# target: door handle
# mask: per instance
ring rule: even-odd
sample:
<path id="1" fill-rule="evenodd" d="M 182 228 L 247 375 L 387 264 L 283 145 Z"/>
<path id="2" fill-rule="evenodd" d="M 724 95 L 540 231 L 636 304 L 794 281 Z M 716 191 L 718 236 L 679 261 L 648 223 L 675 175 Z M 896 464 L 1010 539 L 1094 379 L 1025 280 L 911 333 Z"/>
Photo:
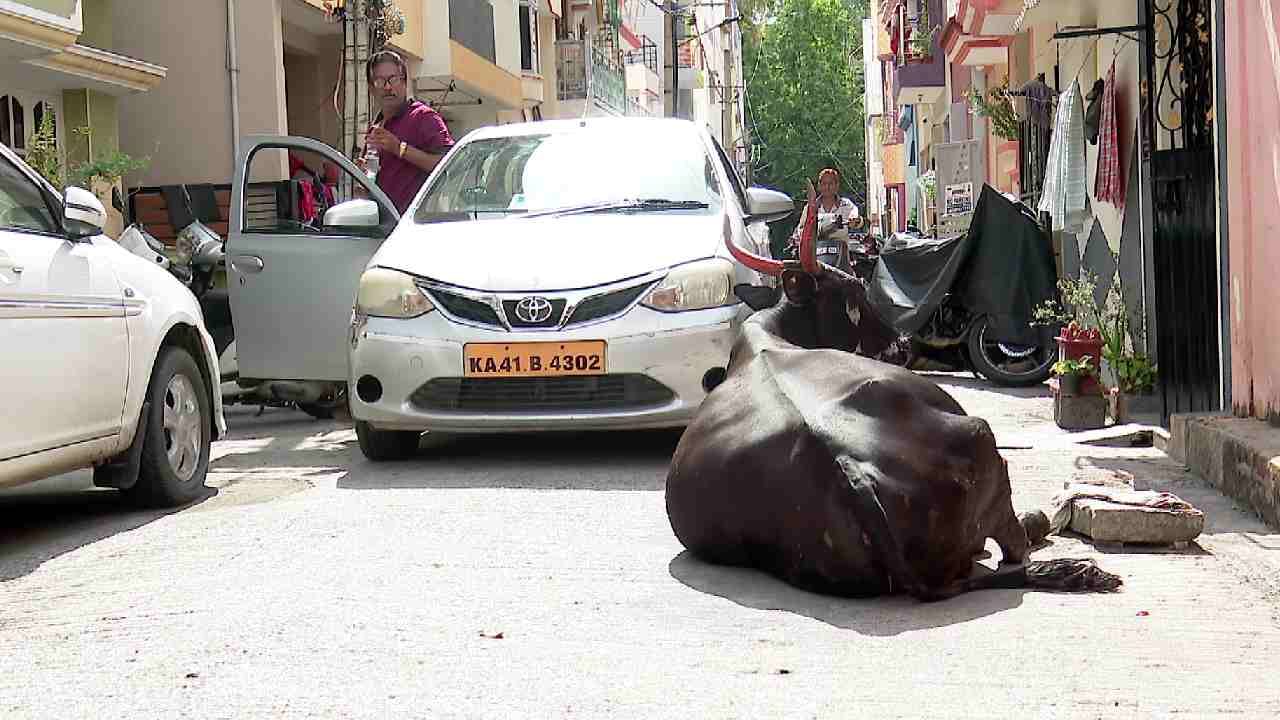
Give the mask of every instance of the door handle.
<path id="1" fill-rule="evenodd" d="M 264 268 L 264 263 L 261 257 L 250 255 L 239 255 L 232 258 L 232 268 L 233 270 L 249 274 L 261 272 Z"/>
<path id="2" fill-rule="evenodd" d="M 4 257 L 0 257 L 0 270 L 8 270 L 17 275 L 22 274 L 24 269 L 23 266 L 17 264 L 12 260 L 6 256 Z"/>

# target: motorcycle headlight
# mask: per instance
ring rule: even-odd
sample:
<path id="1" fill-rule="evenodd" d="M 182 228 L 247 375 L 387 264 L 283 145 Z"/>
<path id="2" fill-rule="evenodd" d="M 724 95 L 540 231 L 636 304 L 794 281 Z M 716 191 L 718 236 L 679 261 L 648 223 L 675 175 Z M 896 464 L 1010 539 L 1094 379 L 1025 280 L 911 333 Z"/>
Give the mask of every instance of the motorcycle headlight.
<path id="1" fill-rule="evenodd" d="M 356 312 L 363 315 L 404 319 L 417 317 L 434 310 L 434 306 L 409 275 L 393 270 L 382 268 L 373 268 L 364 272 L 360 279 L 356 303 Z"/>
<path id="2" fill-rule="evenodd" d="M 733 264 L 724 259 L 717 258 L 691 263 L 674 268 L 643 300 L 642 304 L 652 309 L 667 312 L 678 312 L 707 309 L 734 304 L 736 299 L 732 291 L 735 276 Z"/>

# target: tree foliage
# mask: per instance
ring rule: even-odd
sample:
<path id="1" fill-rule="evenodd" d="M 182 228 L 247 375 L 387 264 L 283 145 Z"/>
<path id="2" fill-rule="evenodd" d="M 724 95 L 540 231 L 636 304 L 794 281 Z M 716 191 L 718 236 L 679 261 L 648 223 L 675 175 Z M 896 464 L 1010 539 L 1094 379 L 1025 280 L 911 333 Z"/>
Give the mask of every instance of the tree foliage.
<path id="1" fill-rule="evenodd" d="M 867 0 L 746 0 L 739 5 L 744 19 L 743 53 L 750 126 L 757 151 L 752 160 L 753 181 L 780 189 L 796 198 L 803 194 L 805 178 L 813 179 L 822 167 L 836 167 L 843 177 L 842 194 L 852 196 L 861 206 L 866 187 L 864 136 L 865 121 L 862 40 L 862 21 L 867 15 Z"/>

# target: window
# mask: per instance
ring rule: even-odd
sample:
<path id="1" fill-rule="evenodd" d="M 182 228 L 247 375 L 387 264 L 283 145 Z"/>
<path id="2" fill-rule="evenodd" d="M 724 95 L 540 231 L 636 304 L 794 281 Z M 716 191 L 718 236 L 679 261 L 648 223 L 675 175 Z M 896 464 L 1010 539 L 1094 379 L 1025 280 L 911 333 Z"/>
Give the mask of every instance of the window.
<path id="1" fill-rule="evenodd" d="M 521 135 L 472 141 L 460 146 L 441 169 L 414 212 L 416 222 L 427 223 L 502 218 L 515 214 L 590 204 L 620 202 L 639 199 L 661 199 L 702 202 L 711 207 L 689 212 L 713 212 L 722 205 L 718 179 L 700 137 L 681 128 L 656 125 L 643 129 L 629 128 L 624 134 L 613 128 L 589 128 L 552 134 Z"/>
<path id="2" fill-rule="evenodd" d="M 540 0 L 520 0 L 518 14 L 520 38 L 521 68 L 524 72 L 536 74 L 540 73 L 538 41 L 537 4 Z"/>
<path id="3" fill-rule="evenodd" d="M 16 167 L 0 157 L 0 230 L 11 230 L 48 233 L 58 233 L 59 227 L 40 187 Z"/>
<path id="4" fill-rule="evenodd" d="M 60 107 L 58 103 L 51 98 L 14 92 L 0 93 L 0 142 L 7 146 L 24 159 L 29 148 L 31 136 L 37 132 L 47 116 L 53 118 L 53 135 L 58 149 L 62 147 L 58 129 Z"/>
<path id="5" fill-rule="evenodd" d="M 23 104 L 18 98 L 8 95 L 0 96 L 0 119 L 3 123 L 0 127 L 0 142 L 11 148 L 20 155 L 24 155 L 26 144 L 25 109 Z"/>

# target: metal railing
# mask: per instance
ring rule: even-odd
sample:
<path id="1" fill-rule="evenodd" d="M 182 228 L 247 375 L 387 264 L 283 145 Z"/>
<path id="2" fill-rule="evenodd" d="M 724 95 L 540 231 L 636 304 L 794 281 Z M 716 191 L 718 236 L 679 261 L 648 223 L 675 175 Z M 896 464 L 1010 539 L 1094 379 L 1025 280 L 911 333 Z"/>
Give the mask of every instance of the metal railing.
<path id="1" fill-rule="evenodd" d="M 627 114 L 627 102 L 624 77 L 621 68 L 609 61 L 609 57 L 589 40 L 579 40 L 569 39 L 556 41 L 557 65 L 557 81 L 558 99 L 563 100 L 587 99 L 595 102 L 605 108 L 619 114 Z"/>
<path id="2" fill-rule="evenodd" d="M 625 63 L 629 65 L 632 64 L 643 64 L 656 74 L 659 74 L 658 59 L 658 49 L 656 45 L 649 37 L 641 35 L 641 47 L 625 53 Z"/>

